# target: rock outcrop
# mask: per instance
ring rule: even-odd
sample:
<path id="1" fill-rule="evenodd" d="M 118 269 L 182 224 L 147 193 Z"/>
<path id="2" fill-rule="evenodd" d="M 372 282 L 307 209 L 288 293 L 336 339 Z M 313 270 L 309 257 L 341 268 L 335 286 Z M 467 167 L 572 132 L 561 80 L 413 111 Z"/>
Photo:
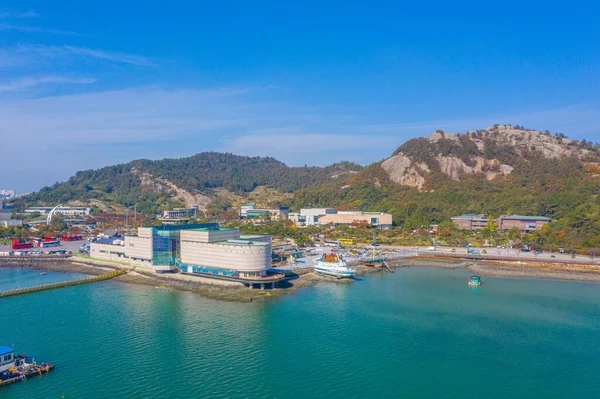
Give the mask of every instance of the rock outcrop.
<path id="1" fill-rule="evenodd" d="M 464 134 L 455 134 L 438 130 L 425 139 L 414 139 L 399 148 L 393 156 L 383 161 L 380 165 L 393 182 L 423 190 L 433 171 L 438 170 L 453 180 L 458 181 L 466 175 L 480 175 L 490 180 L 509 175 L 515 170 L 514 159 L 519 158 L 527 160 L 531 154 L 537 153 L 548 159 L 561 159 L 572 156 L 583 161 L 591 152 L 569 139 L 509 125 L 495 125 L 484 130 L 470 131 Z M 506 152 L 512 154 L 512 158 L 506 156 Z M 491 145 L 496 151 L 489 151 Z M 496 159 L 493 154 L 504 160 Z"/>

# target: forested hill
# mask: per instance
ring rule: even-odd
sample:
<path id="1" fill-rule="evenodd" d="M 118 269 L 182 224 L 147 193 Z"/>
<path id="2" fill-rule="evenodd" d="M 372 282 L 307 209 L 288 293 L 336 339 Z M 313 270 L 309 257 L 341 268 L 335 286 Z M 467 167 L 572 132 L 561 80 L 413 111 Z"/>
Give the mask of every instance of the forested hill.
<path id="1" fill-rule="evenodd" d="M 317 206 L 338 206 L 342 208 L 391 212 L 396 224 L 408 228 L 419 227 L 448 222 L 452 216 L 467 213 L 542 215 L 557 220 L 538 237 L 542 241 L 589 247 L 600 244 L 600 146 L 596 143 L 569 140 L 563 135 L 538 132 L 511 125 L 496 125 L 487 129 L 458 135 L 439 131 L 426 138 L 412 139 L 401 146 L 388 158 L 365 168 L 345 182 L 335 182 L 300 190 L 294 193 L 294 204 L 296 208 L 308 205 Z"/>
<path id="2" fill-rule="evenodd" d="M 290 167 L 273 158 L 239 156 L 227 153 L 205 152 L 190 157 L 174 159 L 152 160 L 138 160 L 123 164 L 92 170 L 81 171 L 67 181 L 43 188 L 39 192 L 22 198 L 22 204 L 44 204 L 49 205 L 63 203 L 117 204 L 127 206 L 137 204 L 140 211 L 154 212 L 162 206 L 185 205 L 189 206 L 196 205 L 204 207 L 216 199 L 215 189 L 223 189 L 232 194 L 242 196 L 260 186 L 265 186 L 278 192 L 289 193 L 299 189 L 335 181 L 342 181 L 361 169 L 360 165 L 344 162 L 325 167 Z"/>

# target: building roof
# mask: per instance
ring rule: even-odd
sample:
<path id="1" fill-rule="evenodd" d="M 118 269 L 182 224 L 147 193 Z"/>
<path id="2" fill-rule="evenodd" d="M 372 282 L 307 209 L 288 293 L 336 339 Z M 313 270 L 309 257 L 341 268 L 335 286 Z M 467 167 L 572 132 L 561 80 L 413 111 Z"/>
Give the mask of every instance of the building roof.
<path id="1" fill-rule="evenodd" d="M 461 215 L 450 218 L 453 220 L 472 220 L 474 219 L 487 220 L 488 215 L 484 214 L 464 214 L 466 215 Z"/>
<path id="2" fill-rule="evenodd" d="M 235 246 L 266 246 L 270 244 L 268 242 L 260 241 L 256 241 L 256 242 L 248 240 L 239 239 L 230 239 L 232 240 L 223 241 L 219 241 L 211 243 L 212 244 L 230 245 Z"/>
<path id="3" fill-rule="evenodd" d="M 213 229 L 218 228 L 218 223 L 202 223 L 198 224 L 176 225 L 148 226 L 157 230 L 169 231 L 186 230 L 200 230 L 204 229 L 207 230 L 211 228 Z"/>
<path id="4" fill-rule="evenodd" d="M 114 241 L 118 240 L 118 238 L 114 237 L 110 237 L 108 238 L 100 238 L 96 240 L 96 243 L 101 244 L 105 244 L 112 245 Z"/>
<path id="5" fill-rule="evenodd" d="M 261 238 L 267 237 L 269 235 L 255 234 L 240 234 L 240 238 L 242 239 L 249 240 Z"/>
<path id="6" fill-rule="evenodd" d="M 504 215 L 500 217 L 505 220 L 527 220 L 544 221 L 548 221 L 546 222 L 552 221 L 552 219 L 547 217 L 539 216 L 531 216 L 511 215 Z"/>
<path id="7" fill-rule="evenodd" d="M 0 346 L 0 356 L 1 356 L 12 353 L 15 351 L 10 347 L 6 346 Z"/>

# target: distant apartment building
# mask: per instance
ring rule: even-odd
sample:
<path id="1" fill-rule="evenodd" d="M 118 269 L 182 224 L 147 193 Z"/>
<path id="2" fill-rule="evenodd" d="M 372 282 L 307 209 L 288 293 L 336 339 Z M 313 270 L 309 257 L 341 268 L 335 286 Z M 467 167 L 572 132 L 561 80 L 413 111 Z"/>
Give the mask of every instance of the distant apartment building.
<path id="1" fill-rule="evenodd" d="M 240 207 L 240 219 L 260 219 L 273 220 L 288 219 L 289 213 L 289 207 L 263 208 L 256 208 L 256 204 L 251 203 L 245 204 Z"/>
<path id="2" fill-rule="evenodd" d="M 547 224 L 553 220 L 547 217 L 539 216 L 532 216 L 510 215 L 501 215 L 497 220 L 497 228 L 500 230 L 508 230 L 512 228 L 517 228 L 525 233 L 532 231 L 541 230 L 543 226 Z"/>
<path id="3" fill-rule="evenodd" d="M 3 201 L 0 198 L 0 227 L 7 227 L 20 226 L 23 224 L 22 220 L 14 219 L 12 219 L 11 212 L 9 209 L 4 209 Z"/>
<path id="4" fill-rule="evenodd" d="M 9 199 L 14 198 L 16 197 L 16 193 L 14 190 L 8 189 L 0 189 L 0 199 Z"/>
<path id="5" fill-rule="evenodd" d="M 462 215 L 451 218 L 452 222 L 457 225 L 459 229 L 472 230 L 481 230 L 486 228 L 488 223 L 488 214 L 465 214 L 467 215 Z"/>
<path id="6" fill-rule="evenodd" d="M 299 227 L 306 226 L 315 225 L 319 224 L 319 218 L 323 217 L 323 216 L 336 213 L 336 210 L 333 208 L 302 208 L 299 213 L 289 213 L 289 219 L 295 222 Z"/>
<path id="7" fill-rule="evenodd" d="M 327 214 L 319 218 L 318 224 L 323 225 L 328 225 L 328 224 L 336 226 L 340 225 L 365 224 L 373 227 L 386 228 L 390 228 L 392 225 L 392 216 L 391 214 L 376 212 L 350 211 L 341 211 L 334 214 Z"/>
<path id="8" fill-rule="evenodd" d="M 88 216 L 92 213 L 93 209 L 88 207 L 57 207 L 53 214 L 59 215 L 70 216 Z M 50 213 L 55 207 L 31 207 L 26 209 L 25 208 L 25 213 L 31 214 L 35 213 L 39 213 L 41 215 L 46 215 Z"/>

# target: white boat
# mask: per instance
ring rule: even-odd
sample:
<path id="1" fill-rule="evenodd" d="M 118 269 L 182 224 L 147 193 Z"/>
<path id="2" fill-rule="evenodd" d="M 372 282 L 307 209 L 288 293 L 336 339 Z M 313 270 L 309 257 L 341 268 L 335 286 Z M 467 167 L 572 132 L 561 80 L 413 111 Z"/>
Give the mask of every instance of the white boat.
<path id="1" fill-rule="evenodd" d="M 315 260 L 314 269 L 317 273 L 336 277 L 341 278 L 348 278 L 352 277 L 354 273 L 354 269 L 348 267 L 345 261 L 338 254 L 332 253 L 330 254 L 325 254 L 320 258 Z"/>

